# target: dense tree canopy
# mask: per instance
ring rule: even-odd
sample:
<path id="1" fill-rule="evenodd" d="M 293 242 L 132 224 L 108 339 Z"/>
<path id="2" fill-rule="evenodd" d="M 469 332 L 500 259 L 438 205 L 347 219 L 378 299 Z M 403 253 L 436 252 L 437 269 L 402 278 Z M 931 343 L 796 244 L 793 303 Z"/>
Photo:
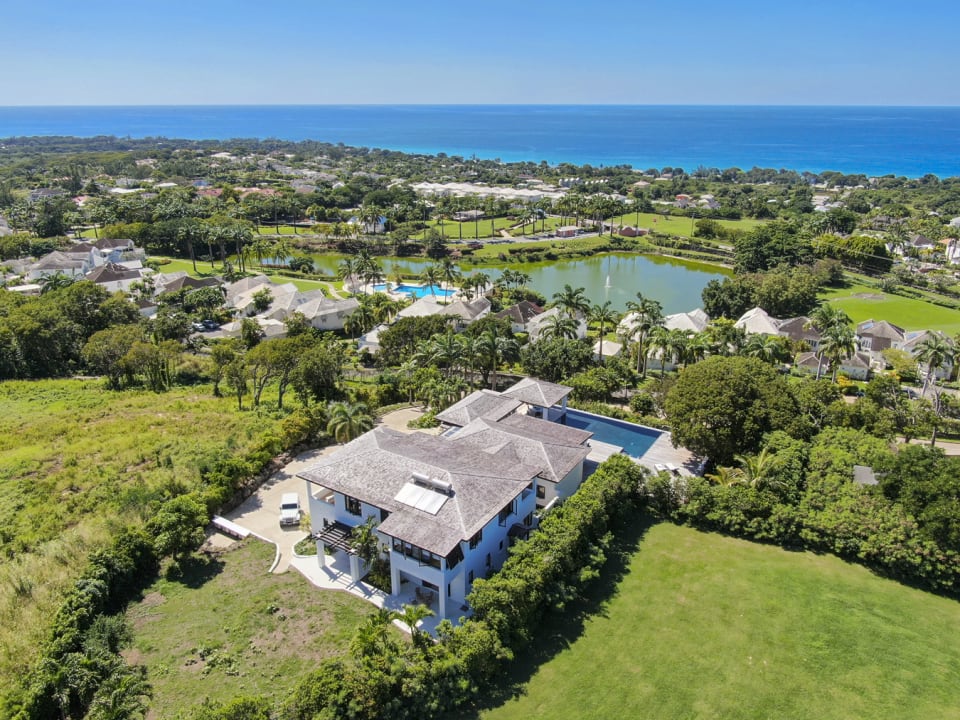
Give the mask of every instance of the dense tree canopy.
<path id="1" fill-rule="evenodd" d="M 735 455 L 757 450 L 764 434 L 776 430 L 800 430 L 797 404 L 785 380 L 767 364 L 752 358 L 714 356 L 684 369 L 666 399 L 666 414 L 673 430 L 673 442 L 718 463 L 730 463 Z"/>

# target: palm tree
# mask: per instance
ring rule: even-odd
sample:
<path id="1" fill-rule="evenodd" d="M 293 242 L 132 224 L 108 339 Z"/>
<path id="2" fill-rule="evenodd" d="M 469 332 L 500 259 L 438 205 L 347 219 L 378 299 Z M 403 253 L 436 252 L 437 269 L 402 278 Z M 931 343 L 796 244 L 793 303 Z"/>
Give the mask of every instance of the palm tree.
<path id="1" fill-rule="evenodd" d="M 327 432 L 332 435 L 337 442 L 346 443 L 371 429 L 373 425 L 373 420 L 367 411 L 366 405 L 362 403 L 353 404 L 341 402 L 332 404 L 329 409 L 328 417 Z"/>
<path id="2" fill-rule="evenodd" d="M 595 305 L 590 308 L 588 316 L 590 322 L 599 323 L 599 361 L 603 365 L 603 342 L 605 334 L 605 329 L 608 324 L 612 326 L 616 324 L 618 317 L 618 313 L 611 308 L 612 302 L 608 300 L 601 305 Z"/>
<path id="3" fill-rule="evenodd" d="M 259 236 L 251 243 L 251 251 L 257 259 L 261 270 L 263 266 L 264 257 L 268 257 L 271 250 L 271 245 L 267 239 Z"/>
<path id="4" fill-rule="evenodd" d="M 671 340 L 670 331 L 662 326 L 656 326 L 651 331 L 648 340 L 649 351 L 651 355 L 658 354 L 660 358 L 660 374 L 662 378 L 665 373 L 665 369 L 671 349 Z"/>
<path id="5" fill-rule="evenodd" d="M 389 627 L 394 617 L 394 613 L 386 608 L 380 608 L 377 612 L 370 615 L 365 622 L 359 626 L 350 642 L 350 649 L 354 656 L 359 659 L 368 658 L 388 654 L 393 645 L 389 632 Z"/>
<path id="6" fill-rule="evenodd" d="M 485 383 L 489 376 L 491 384 L 491 389 L 496 389 L 497 369 L 502 362 L 516 359 L 519 351 L 519 346 L 515 338 L 499 335 L 492 327 L 482 333 L 477 340 L 476 346 L 478 365 Z"/>
<path id="7" fill-rule="evenodd" d="M 763 448 L 759 454 L 755 456 L 736 455 L 736 459 L 741 464 L 741 481 L 752 488 L 761 489 L 766 486 L 779 485 L 770 478 L 770 473 L 773 467 L 775 457 L 767 448 Z"/>
<path id="8" fill-rule="evenodd" d="M 355 260 L 350 257 L 346 257 L 338 263 L 337 272 L 337 277 L 346 285 L 352 285 L 357 271 L 357 265 Z"/>
<path id="9" fill-rule="evenodd" d="M 710 339 L 714 352 L 722 356 L 729 356 L 739 352 L 745 341 L 745 333 L 743 329 L 736 326 L 736 321 L 722 317 L 711 321 L 708 326 L 706 331 Z"/>
<path id="10" fill-rule="evenodd" d="M 376 312 L 369 302 L 361 302 L 359 306 L 346 318 L 343 328 L 355 338 L 373 328 L 376 323 Z"/>
<path id="11" fill-rule="evenodd" d="M 461 276 L 460 271 L 450 258 L 443 258 L 440 262 L 440 269 L 442 278 L 448 289 L 458 282 Z"/>
<path id="12" fill-rule="evenodd" d="M 443 279 L 443 271 L 442 267 L 436 264 L 431 264 L 424 269 L 420 276 L 420 280 L 426 285 L 428 285 L 432 296 L 436 297 L 436 288 Z"/>
<path id="13" fill-rule="evenodd" d="M 109 674 L 97 690 L 91 702 L 89 711 L 86 717 L 90 720 L 130 720 L 143 717 L 149 706 L 149 700 L 152 696 L 152 689 L 146 677 L 146 668 L 141 665 L 123 665 Z"/>
<path id="14" fill-rule="evenodd" d="M 837 345 L 848 345 L 847 338 L 851 319 L 844 311 L 832 305 L 824 303 L 815 309 L 811 315 L 808 325 L 818 330 L 821 334 L 821 340 L 818 353 L 818 365 L 817 380 L 821 377 L 824 358 L 829 358 L 831 354 L 827 349 L 835 349 Z M 838 360 L 855 351 L 855 346 L 847 352 L 840 352 Z M 835 380 L 837 368 L 834 367 L 833 375 Z"/>
<path id="15" fill-rule="evenodd" d="M 578 322 L 572 318 L 560 313 L 549 316 L 543 323 L 539 335 L 540 338 L 546 339 L 563 338 L 572 340 L 578 338 Z"/>
<path id="16" fill-rule="evenodd" d="M 916 358 L 919 363 L 924 366 L 926 371 L 923 388 L 924 395 L 930 383 L 936 384 L 936 371 L 943 366 L 952 364 L 956 355 L 956 350 L 948 340 L 940 334 L 931 332 L 919 343 Z"/>
<path id="17" fill-rule="evenodd" d="M 52 275 L 48 275 L 41 280 L 41 295 L 61 289 L 70 286 L 75 282 L 76 279 L 59 271 Z"/>
<path id="18" fill-rule="evenodd" d="M 415 647 L 422 649 L 429 647 L 428 636 L 418 628 L 419 623 L 423 620 L 434 615 L 433 611 L 425 605 L 419 604 L 412 605 L 408 604 L 404 604 L 401 611 L 395 613 L 395 618 L 401 622 L 409 628 L 411 635 L 411 639 Z"/>
<path id="19" fill-rule="evenodd" d="M 628 301 L 627 308 L 630 313 L 629 320 L 632 326 L 631 334 L 637 339 L 636 345 L 638 353 L 637 362 L 637 371 L 643 378 L 646 374 L 646 360 L 648 353 L 648 340 L 651 332 L 657 327 L 662 326 L 664 319 L 661 305 L 658 301 L 645 297 L 638 291 L 636 302 Z"/>
<path id="20" fill-rule="evenodd" d="M 560 308 L 563 313 L 572 318 L 585 316 L 590 311 L 590 304 L 585 294 L 585 288 L 581 287 L 574 289 L 569 284 L 565 284 L 563 290 L 553 295 L 553 300 L 556 306 Z"/>
<path id="21" fill-rule="evenodd" d="M 273 258 L 277 266 L 286 265 L 292 252 L 292 247 L 289 241 L 281 237 L 274 242 L 272 250 Z"/>
<path id="22" fill-rule="evenodd" d="M 929 383 L 934 397 L 933 408 L 935 415 L 931 437 L 931 447 L 935 446 L 939 427 L 939 419 L 942 409 L 941 401 L 943 396 L 937 387 L 937 370 L 946 365 L 951 365 L 957 360 L 957 350 L 944 336 L 938 333 L 929 333 L 919 345 L 916 355 L 918 362 L 926 366 L 926 375 L 924 379 L 923 394 L 927 391 Z"/>
<path id="23" fill-rule="evenodd" d="M 786 338 L 774 335 L 754 334 L 749 337 L 743 351 L 744 356 L 755 358 L 772 365 L 789 361 L 790 353 Z"/>

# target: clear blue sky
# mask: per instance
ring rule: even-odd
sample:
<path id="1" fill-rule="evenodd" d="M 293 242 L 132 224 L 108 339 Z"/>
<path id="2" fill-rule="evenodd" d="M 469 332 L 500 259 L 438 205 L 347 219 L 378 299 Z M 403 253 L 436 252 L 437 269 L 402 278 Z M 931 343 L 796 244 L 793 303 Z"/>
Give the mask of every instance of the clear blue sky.
<path id="1" fill-rule="evenodd" d="M 713 2 L 665 0 L 478 0 L 276 0 L 272 3 L 241 0 L 170 0 L 162 3 L 108 0 L 10 0 L 2 12 L 3 61 L 0 65 L 0 105 L 477 103 L 766 104 L 960 105 L 960 2 L 939 0 L 783 0 Z"/>

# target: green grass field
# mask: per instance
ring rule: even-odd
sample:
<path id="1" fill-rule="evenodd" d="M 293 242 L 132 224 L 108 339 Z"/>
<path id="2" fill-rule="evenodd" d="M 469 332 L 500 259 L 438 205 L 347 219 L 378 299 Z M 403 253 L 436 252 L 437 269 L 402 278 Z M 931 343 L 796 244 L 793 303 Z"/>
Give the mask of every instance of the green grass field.
<path id="1" fill-rule="evenodd" d="M 685 217 L 669 216 L 665 217 L 661 214 L 651 213 L 639 213 L 639 226 L 663 234 L 691 237 L 695 228 L 695 219 Z M 726 229 L 749 230 L 765 223 L 763 220 L 747 219 L 739 220 L 718 220 L 717 222 Z M 637 213 L 627 213 L 617 218 L 613 218 L 614 223 L 633 226 L 637 226 Z"/>
<path id="2" fill-rule="evenodd" d="M 188 260 L 173 258 L 162 258 L 170 261 L 160 266 L 160 273 L 170 273 L 182 271 L 191 276 L 200 278 L 211 277 L 219 274 L 219 264 L 212 269 L 209 262 L 197 262 L 197 272 L 193 271 L 193 263 Z M 319 289 L 328 293 L 330 283 L 321 281 L 287 277 L 279 274 L 271 268 L 261 269 L 254 261 L 248 265 L 248 271 L 254 273 L 262 273 L 268 275 L 278 284 L 292 283 L 300 290 L 305 292 Z M 342 282 L 332 282 L 335 287 L 342 288 Z"/>
<path id="3" fill-rule="evenodd" d="M 242 695 L 265 695 L 278 701 L 288 695 L 302 675 L 314 668 L 321 659 L 344 652 L 357 625 L 374 610 L 373 606 L 345 592 L 325 591 L 315 588 L 294 569 L 278 576 L 266 573 L 274 557 L 273 545 L 250 539 L 235 549 L 189 565 L 182 579 L 159 579 L 145 592 L 143 600 L 129 609 L 128 616 L 134 631 L 134 646 L 126 652 L 128 659 L 146 664 L 154 691 L 151 716 L 170 717 L 206 700 L 223 701 Z"/>
<path id="4" fill-rule="evenodd" d="M 943 307 L 918 299 L 885 293 L 876 288 L 854 282 L 841 289 L 833 289 L 820 295 L 820 297 L 843 309 L 855 323 L 869 319 L 886 320 L 907 330 L 918 330 L 923 329 L 940 330 L 950 335 L 960 333 L 960 310 Z"/>
<path id="5" fill-rule="evenodd" d="M 831 556 L 797 553 L 666 524 L 652 526 L 627 561 L 626 573 L 609 599 L 584 620 L 572 613 L 552 620 L 543 627 L 543 644 L 550 646 L 549 659 L 538 667 L 529 657 L 518 657 L 519 696 L 480 716 L 485 720 L 611 718 L 702 718 L 853 719 L 960 718 L 956 689 L 960 680 L 960 647 L 956 632 L 960 618 L 960 603 L 900 585 Z"/>
<path id="6" fill-rule="evenodd" d="M 275 430 L 279 421 L 267 413 L 237 412 L 235 399 L 212 397 L 210 385 L 174 389 L 162 394 L 136 390 L 108 392 L 99 380 L 47 380 L 43 381 L 6 381 L 0 385 L 0 688 L 12 686 L 14 678 L 22 675 L 32 660 L 62 591 L 82 569 L 87 552 L 108 540 L 121 521 L 141 519 L 148 503 L 173 485 L 190 487 L 199 482 L 199 467 L 226 452 L 243 452 L 263 434 Z"/>

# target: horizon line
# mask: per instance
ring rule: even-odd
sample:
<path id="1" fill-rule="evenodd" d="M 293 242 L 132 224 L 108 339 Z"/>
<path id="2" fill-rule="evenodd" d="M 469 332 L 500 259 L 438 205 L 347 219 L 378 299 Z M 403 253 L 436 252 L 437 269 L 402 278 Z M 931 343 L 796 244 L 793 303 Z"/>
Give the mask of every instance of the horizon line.
<path id="1" fill-rule="evenodd" d="M 519 103 L 508 102 L 498 103 L 440 103 L 434 102 L 406 103 L 237 103 L 132 103 L 58 104 L 1 104 L 0 109 L 106 108 L 226 108 L 249 107 L 303 108 L 310 107 L 343 108 L 370 107 L 391 108 L 468 107 L 512 107 L 516 108 L 533 107 L 551 108 L 568 107 L 654 108 L 852 108 L 875 109 L 960 109 L 960 104 L 950 105 L 924 104 L 868 104 L 800 103 Z"/>

